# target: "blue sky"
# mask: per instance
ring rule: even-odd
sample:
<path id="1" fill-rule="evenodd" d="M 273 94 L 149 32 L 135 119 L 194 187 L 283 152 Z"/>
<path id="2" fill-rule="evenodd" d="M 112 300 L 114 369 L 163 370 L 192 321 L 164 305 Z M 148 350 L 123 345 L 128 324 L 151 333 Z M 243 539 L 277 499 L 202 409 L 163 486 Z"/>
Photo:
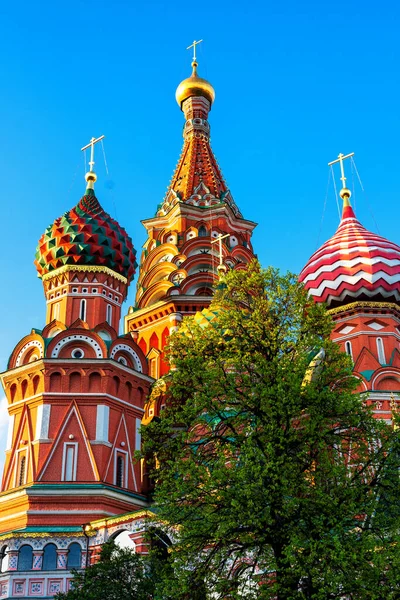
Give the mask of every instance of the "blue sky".
<path id="1" fill-rule="evenodd" d="M 97 152 L 97 194 L 103 206 L 130 232 L 139 255 L 146 233 L 139 220 L 152 216 L 164 194 L 181 150 L 183 117 L 173 97 L 177 84 L 190 73 L 190 52 L 185 49 L 194 39 L 204 38 L 198 52 L 200 75 L 210 79 L 216 90 L 216 100 L 210 115 L 213 148 L 233 195 L 244 216 L 259 223 L 254 235 L 254 246 L 262 264 L 298 272 L 318 245 L 335 232 L 339 220 L 332 184 L 327 197 L 328 163 L 340 153 L 353 151 L 366 193 L 356 186 L 356 213 L 364 225 L 400 244 L 398 221 L 399 105 L 399 8 L 396 2 L 351 1 L 330 3 L 322 2 L 217 1 L 205 3 L 70 0 L 66 2 L 2 3 L 0 10 L 1 135 L 0 152 L 0 180 L 2 184 L 2 234 L 0 260 L 2 279 L 2 309 L 0 313 L 0 369 L 4 369 L 13 346 L 33 327 L 43 328 L 45 315 L 44 296 L 32 262 L 37 241 L 47 225 L 77 202 L 85 190 L 83 157 L 80 148 L 93 136 L 104 134 L 109 175 L 105 171 L 102 155 Z M 124 313 L 133 301 L 134 284 Z M 349 164 L 349 187 L 353 185 Z"/>

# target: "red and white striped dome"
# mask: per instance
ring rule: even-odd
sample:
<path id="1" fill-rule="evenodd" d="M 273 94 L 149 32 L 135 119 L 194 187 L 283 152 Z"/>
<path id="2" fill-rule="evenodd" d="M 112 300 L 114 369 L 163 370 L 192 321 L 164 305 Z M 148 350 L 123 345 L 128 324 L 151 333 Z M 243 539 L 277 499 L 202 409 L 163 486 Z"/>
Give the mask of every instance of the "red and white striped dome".
<path id="1" fill-rule="evenodd" d="M 324 302 L 331 307 L 345 304 L 358 300 L 382 300 L 400 302 L 400 247 L 382 237 L 368 231 L 356 218 L 348 199 L 346 199 L 341 222 L 334 236 L 312 255 L 300 274 L 299 279 L 317 302 Z"/>

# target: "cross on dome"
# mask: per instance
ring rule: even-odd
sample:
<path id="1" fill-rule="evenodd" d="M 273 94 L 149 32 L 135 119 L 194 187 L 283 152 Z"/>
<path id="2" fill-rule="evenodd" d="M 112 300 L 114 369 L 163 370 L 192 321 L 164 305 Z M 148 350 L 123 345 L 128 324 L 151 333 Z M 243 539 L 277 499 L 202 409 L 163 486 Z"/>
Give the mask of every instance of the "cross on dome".
<path id="1" fill-rule="evenodd" d="M 342 188 L 340 192 L 340 195 L 343 200 L 349 200 L 351 196 L 351 192 L 346 186 L 346 178 L 344 174 L 344 168 L 343 161 L 348 158 L 354 156 L 354 152 L 345 155 L 342 153 L 339 154 L 337 159 L 328 163 L 328 166 L 332 166 L 339 162 L 340 164 L 341 174 Z"/>
<path id="2" fill-rule="evenodd" d="M 91 149 L 90 153 L 90 157 L 89 166 L 90 168 L 88 173 L 86 173 L 85 178 L 88 184 L 88 189 L 93 189 L 94 184 L 97 178 L 94 172 L 94 145 L 100 141 L 104 139 L 104 135 L 97 138 L 92 137 L 88 144 L 81 148 L 81 151 L 84 151 L 89 148 Z"/>
<path id="3" fill-rule="evenodd" d="M 198 41 L 194 40 L 192 44 L 188 47 L 187 46 L 187 50 L 193 48 L 193 62 L 197 62 L 196 59 L 196 46 L 204 41 L 202 39 Z"/>

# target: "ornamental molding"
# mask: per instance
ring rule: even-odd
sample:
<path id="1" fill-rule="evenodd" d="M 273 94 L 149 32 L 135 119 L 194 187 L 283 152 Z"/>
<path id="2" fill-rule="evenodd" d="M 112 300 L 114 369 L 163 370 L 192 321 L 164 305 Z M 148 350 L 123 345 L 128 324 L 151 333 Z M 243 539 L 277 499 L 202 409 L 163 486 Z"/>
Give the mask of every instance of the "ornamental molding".
<path id="1" fill-rule="evenodd" d="M 31 340 L 23 346 L 17 356 L 15 363 L 15 367 L 19 367 L 24 354 L 25 354 L 28 349 L 32 347 L 32 348 L 35 347 L 39 348 L 39 358 L 42 359 L 43 357 L 43 345 L 41 341 L 37 340 Z"/>
<path id="2" fill-rule="evenodd" d="M 104 273 L 111 276 L 125 284 L 129 284 L 127 278 L 113 270 L 108 267 L 102 266 L 96 266 L 74 265 L 65 265 L 57 269 L 53 270 L 46 274 L 41 277 L 42 281 L 46 281 L 58 276 L 62 275 L 64 273 L 72 271 L 95 272 L 99 272 Z"/>
<path id="3" fill-rule="evenodd" d="M 85 335 L 74 334 L 65 337 L 60 340 L 55 346 L 51 354 L 51 358 L 58 358 L 59 353 L 63 346 L 67 344 L 75 342 L 77 343 L 84 342 L 91 346 L 94 350 L 96 354 L 96 358 L 103 358 L 103 353 L 101 347 L 91 336 Z"/>
<path id="4" fill-rule="evenodd" d="M 390 302 L 359 301 L 358 302 L 354 302 L 338 307 L 330 309 L 329 308 L 327 312 L 332 315 L 334 315 L 349 311 L 360 309 L 382 309 L 382 308 L 391 310 L 400 313 L 400 308 L 397 304 Z"/>
<path id="5" fill-rule="evenodd" d="M 124 351 L 128 353 L 133 359 L 137 369 L 141 374 L 143 370 L 142 368 L 142 364 L 137 353 L 128 345 L 123 343 L 117 343 L 112 349 L 110 356 L 111 359 L 114 359 L 115 355 L 120 351 Z"/>

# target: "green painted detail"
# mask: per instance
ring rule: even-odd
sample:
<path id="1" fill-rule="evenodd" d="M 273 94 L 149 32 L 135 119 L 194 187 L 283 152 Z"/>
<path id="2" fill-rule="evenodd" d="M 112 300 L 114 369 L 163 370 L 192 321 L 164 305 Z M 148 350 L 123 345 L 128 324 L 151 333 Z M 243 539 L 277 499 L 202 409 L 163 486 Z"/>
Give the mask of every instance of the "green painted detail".
<path id="1" fill-rule="evenodd" d="M 52 271 L 67 265 L 103 266 L 111 269 L 127 278 L 129 283 L 132 279 L 137 265 L 135 258 L 137 252 L 133 247 L 132 240 L 124 229 L 104 211 L 94 194 L 93 190 L 87 190 L 76 207 L 65 213 L 47 228 L 39 241 L 35 257 L 35 264 L 40 277 Z"/>
<path id="2" fill-rule="evenodd" d="M 360 372 L 367 381 L 370 381 L 375 371 L 373 370 L 365 370 Z"/>
<path id="3" fill-rule="evenodd" d="M 119 493 L 123 495 L 142 500 L 146 500 L 145 496 L 117 487 L 99 483 L 100 484 L 68 484 L 60 483 L 58 484 L 34 484 L 29 487 L 29 495 L 33 495 L 36 490 L 75 490 L 73 491 L 103 489 L 108 490 Z M 14 493 L 14 490 L 9 491 Z"/>
<path id="4" fill-rule="evenodd" d="M 45 526 L 47 527 L 41 526 L 29 526 L 23 529 L 19 529 L 12 531 L 15 533 L 34 533 L 38 532 L 49 533 L 54 533 L 63 532 L 67 533 L 74 532 L 78 532 L 82 531 L 82 527 L 78 526 Z"/>

